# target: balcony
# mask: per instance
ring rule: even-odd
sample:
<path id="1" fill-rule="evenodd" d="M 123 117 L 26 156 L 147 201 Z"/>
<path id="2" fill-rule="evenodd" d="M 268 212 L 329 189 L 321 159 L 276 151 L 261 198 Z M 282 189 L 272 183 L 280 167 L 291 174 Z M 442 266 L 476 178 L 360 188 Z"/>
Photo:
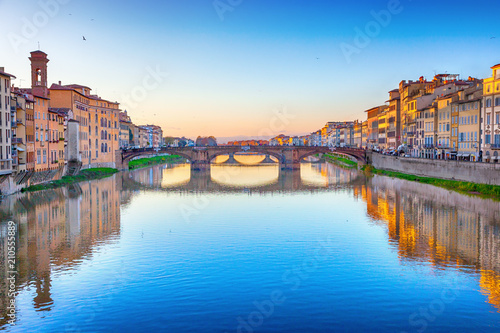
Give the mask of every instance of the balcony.
<path id="1" fill-rule="evenodd" d="M 423 147 L 425 149 L 433 149 L 434 147 L 434 145 L 432 144 L 424 144 Z"/>
<path id="2" fill-rule="evenodd" d="M 11 121 L 11 128 L 17 128 L 17 122 L 15 121 Z"/>
<path id="3" fill-rule="evenodd" d="M 23 144 L 23 142 L 22 138 L 13 138 L 12 141 L 13 144 Z"/>
<path id="4" fill-rule="evenodd" d="M 500 144 L 496 143 L 497 144 L 491 144 L 490 147 L 492 149 L 500 149 Z"/>
<path id="5" fill-rule="evenodd" d="M 16 107 L 15 106 L 11 106 L 11 112 L 15 112 L 14 113 L 16 112 Z"/>

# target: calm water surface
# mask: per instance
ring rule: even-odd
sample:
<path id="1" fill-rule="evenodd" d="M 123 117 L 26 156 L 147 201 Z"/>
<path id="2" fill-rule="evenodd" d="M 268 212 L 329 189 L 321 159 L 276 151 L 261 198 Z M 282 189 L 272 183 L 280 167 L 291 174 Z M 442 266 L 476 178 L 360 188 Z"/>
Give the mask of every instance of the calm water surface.
<path id="1" fill-rule="evenodd" d="M 275 165 L 255 166 L 213 166 L 210 173 L 191 175 L 189 165 L 160 166 L 119 174 L 107 179 L 81 183 L 68 188 L 7 197 L 0 204 L 1 287 L 0 294 L 0 329 L 9 332 L 425 332 L 500 332 L 500 203 L 466 196 L 435 187 L 377 176 L 368 179 L 354 171 L 317 163 L 304 163 L 300 172 L 281 172 Z M 18 223 L 16 299 L 16 326 L 7 324 L 6 309 L 8 302 L 6 276 L 7 223 L 10 219 Z"/>

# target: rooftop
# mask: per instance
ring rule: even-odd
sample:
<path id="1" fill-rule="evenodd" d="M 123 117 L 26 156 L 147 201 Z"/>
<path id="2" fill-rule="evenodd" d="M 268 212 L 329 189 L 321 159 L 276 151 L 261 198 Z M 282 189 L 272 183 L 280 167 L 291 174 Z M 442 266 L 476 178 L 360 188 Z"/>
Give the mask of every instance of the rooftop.
<path id="1" fill-rule="evenodd" d="M 0 75 L 2 76 L 6 76 L 11 78 L 15 78 L 13 79 L 17 78 L 13 75 L 5 72 L 3 67 L 0 67 Z"/>

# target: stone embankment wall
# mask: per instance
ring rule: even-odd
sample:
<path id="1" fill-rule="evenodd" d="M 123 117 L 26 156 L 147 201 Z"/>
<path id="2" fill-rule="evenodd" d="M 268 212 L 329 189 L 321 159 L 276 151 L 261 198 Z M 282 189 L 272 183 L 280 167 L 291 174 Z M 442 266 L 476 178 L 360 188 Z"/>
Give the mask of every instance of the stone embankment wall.
<path id="1" fill-rule="evenodd" d="M 22 190 L 22 189 L 32 185 L 35 185 L 51 181 L 60 179 L 64 176 L 66 168 L 64 166 L 60 167 L 61 168 L 46 171 L 30 172 L 26 171 L 9 175 L 0 176 L 0 197 L 13 194 Z"/>
<path id="2" fill-rule="evenodd" d="M 471 182 L 494 185 L 500 185 L 500 164 L 452 161 L 397 157 L 384 155 L 373 153 L 370 157 L 371 164 L 377 169 L 400 172 L 419 176 Z"/>

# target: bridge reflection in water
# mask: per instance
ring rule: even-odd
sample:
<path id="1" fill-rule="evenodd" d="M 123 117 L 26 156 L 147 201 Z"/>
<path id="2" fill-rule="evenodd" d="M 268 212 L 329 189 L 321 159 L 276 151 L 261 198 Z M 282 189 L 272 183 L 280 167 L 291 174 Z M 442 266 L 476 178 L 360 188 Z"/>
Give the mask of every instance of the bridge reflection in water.
<path id="1" fill-rule="evenodd" d="M 303 163 L 301 170 L 280 170 L 279 165 L 256 165 L 251 167 L 219 164 L 213 165 L 211 169 L 206 172 L 192 172 L 189 164 L 157 166 L 146 169 L 124 172 L 124 180 L 129 187 L 160 189 L 168 191 L 209 192 L 231 192 L 244 190 L 262 192 L 313 190 L 327 190 L 333 187 L 342 187 L 364 182 L 364 178 L 357 170 L 341 169 L 329 164 L 323 164 Z"/>

